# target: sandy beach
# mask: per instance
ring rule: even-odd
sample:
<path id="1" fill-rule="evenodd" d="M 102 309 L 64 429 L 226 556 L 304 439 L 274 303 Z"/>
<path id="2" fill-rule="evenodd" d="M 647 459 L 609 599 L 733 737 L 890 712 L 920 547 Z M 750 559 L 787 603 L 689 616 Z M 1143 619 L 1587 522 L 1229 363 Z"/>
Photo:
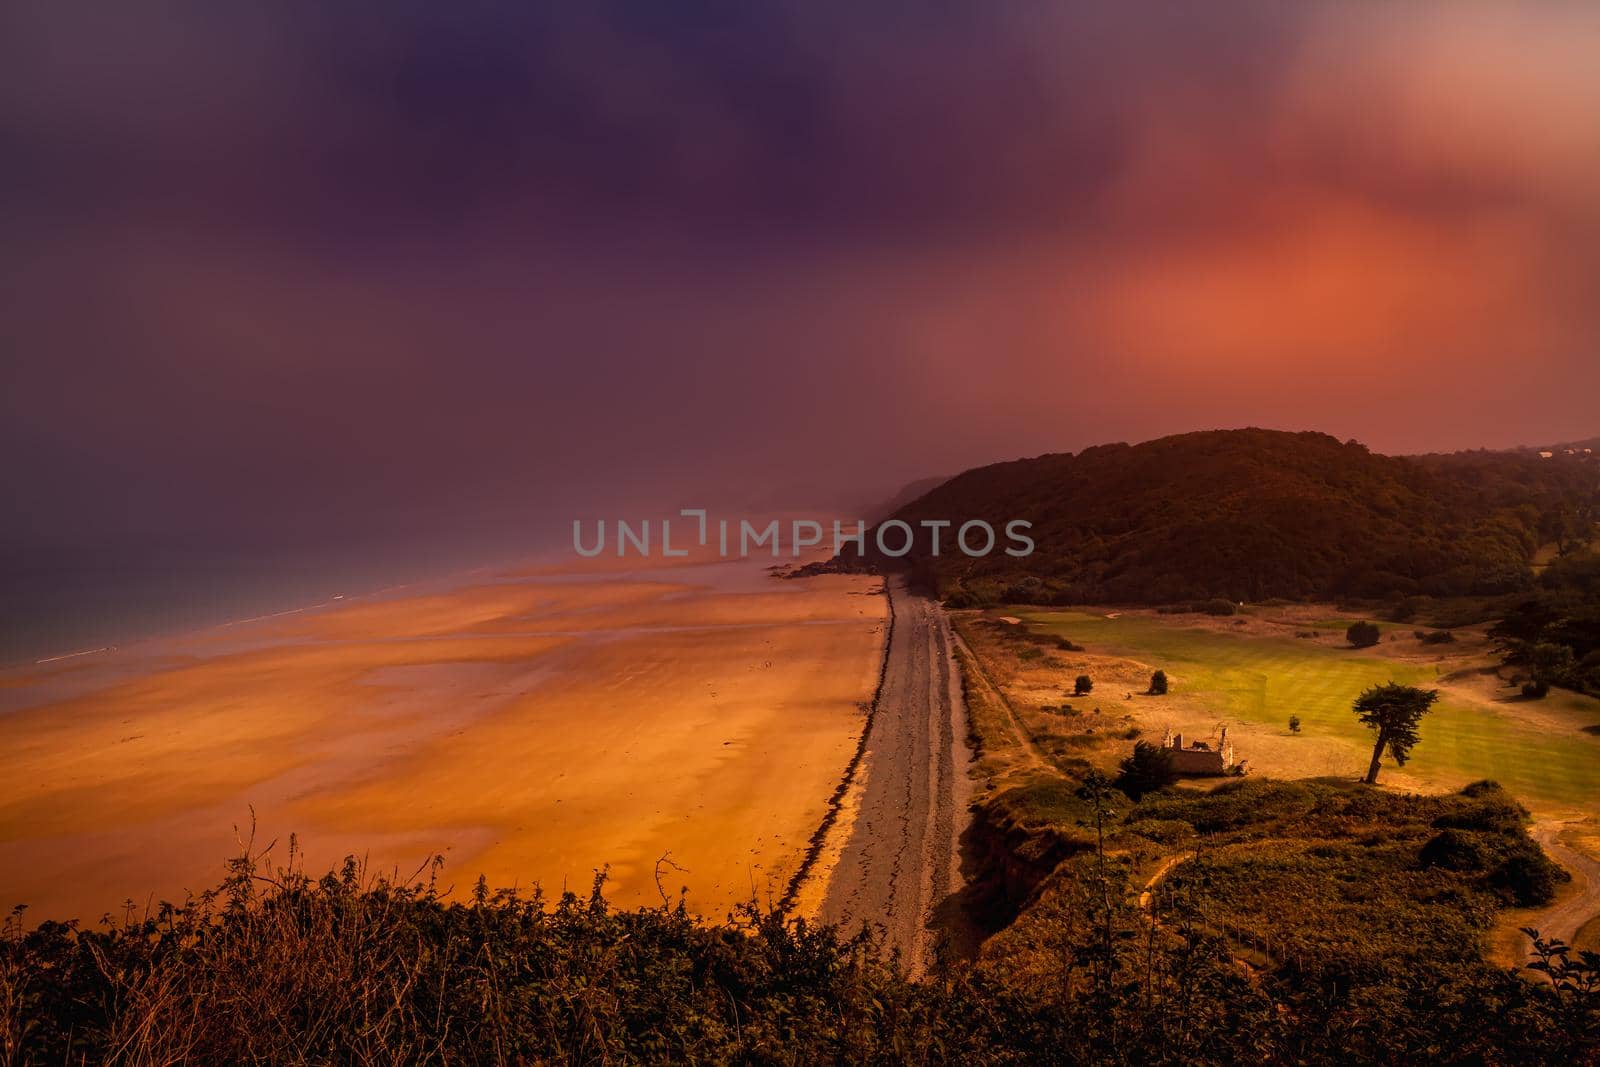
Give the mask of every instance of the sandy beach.
<path id="1" fill-rule="evenodd" d="M 5 672 L 0 682 L 0 905 L 29 904 L 28 921 L 71 916 L 92 920 L 130 898 L 140 907 L 215 884 L 254 818 L 256 847 L 277 841 L 272 857 L 282 862 L 292 832 L 313 871 L 354 853 L 379 870 L 414 871 L 435 853 L 446 857 L 443 880 L 464 895 L 481 872 L 492 885 L 586 890 L 596 869 L 609 865 L 609 896 L 621 905 L 657 901 L 656 863 L 667 855 L 666 888 L 687 887 L 692 909 L 717 916 L 753 894 L 775 900 L 794 871 L 856 744 L 878 674 L 886 610 L 879 579 L 843 575 L 782 582 L 767 575 L 763 560 L 602 572 L 534 570 L 485 573 L 455 587 L 415 588 Z"/>

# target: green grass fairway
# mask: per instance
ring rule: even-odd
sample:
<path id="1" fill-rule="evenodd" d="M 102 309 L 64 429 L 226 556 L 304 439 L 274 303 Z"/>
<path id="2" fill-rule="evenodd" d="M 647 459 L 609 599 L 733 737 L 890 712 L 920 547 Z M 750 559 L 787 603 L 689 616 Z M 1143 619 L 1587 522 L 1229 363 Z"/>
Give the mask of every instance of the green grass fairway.
<path id="1" fill-rule="evenodd" d="M 1406 663 L 1295 639 L 1240 636 L 1142 616 L 1104 617 L 1074 612 L 1029 612 L 1023 616 L 1036 630 L 1068 636 L 1093 651 L 1123 655 L 1168 670 L 1176 689 L 1215 708 L 1221 718 L 1283 724 L 1292 713 L 1301 716 L 1306 733 L 1340 737 L 1371 746 L 1371 736 L 1350 711 L 1353 700 L 1367 686 L 1388 681 L 1427 687 L 1436 685 L 1436 668 L 1430 664 Z M 1570 723 L 1570 728 L 1552 731 L 1518 719 L 1491 701 L 1466 701 L 1445 693 L 1425 721 L 1407 771 L 1447 783 L 1460 779 L 1493 778 L 1533 806 L 1590 806 L 1600 803 L 1600 736 L 1582 732 L 1584 726 L 1600 723 L 1600 701 L 1557 692 L 1539 709 Z"/>

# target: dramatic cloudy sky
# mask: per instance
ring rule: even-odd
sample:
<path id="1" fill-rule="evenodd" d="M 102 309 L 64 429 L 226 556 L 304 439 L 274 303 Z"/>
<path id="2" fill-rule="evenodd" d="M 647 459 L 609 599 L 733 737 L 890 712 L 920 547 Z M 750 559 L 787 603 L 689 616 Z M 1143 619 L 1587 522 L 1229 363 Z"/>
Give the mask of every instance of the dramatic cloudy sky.
<path id="1" fill-rule="evenodd" d="M 1533 442 L 1600 434 L 1600 4 L 659 3 L 88 3 L 16 0 L 0 14 L 0 531 L 11 563 L 138 546 L 266 549 L 460 534 L 464 526 L 749 491 L 798 505 L 1007 457 L 1225 425 L 1321 428 L 1391 452 Z"/>

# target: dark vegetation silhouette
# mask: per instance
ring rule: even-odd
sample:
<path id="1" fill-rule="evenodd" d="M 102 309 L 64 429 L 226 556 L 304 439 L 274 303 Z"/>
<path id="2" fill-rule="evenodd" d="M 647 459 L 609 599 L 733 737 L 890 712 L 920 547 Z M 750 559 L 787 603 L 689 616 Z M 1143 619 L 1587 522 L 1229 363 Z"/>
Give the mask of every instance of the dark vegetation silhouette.
<path id="1" fill-rule="evenodd" d="M 1490 782 L 1450 797 L 1413 797 L 1353 788 L 1349 782 L 1230 781 L 1211 794 L 1154 791 L 1133 805 L 1092 772 L 1059 800 L 1077 815 L 1033 832 L 1065 836 L 1031 900 L 973 964 L 942 954 L 929 976 L 912 982 L 874 934 L 814 925 L 755 902 L 721 922 L 694 918 L 658 879 L 659 906 L 618 910 L 605 901 L 603 872 L 586 894 L 492 891 L 482 882 L 459 901 L 440 886 L 438 862 L 413 879 L 376 877 L 353 860 L 319 878 L 246 849 L 219 888 L 143 915 L 133 908 L 97 926 L 48 921 L 26 931 L 15 914 L 0 939 L 0 1048 L 11 1063 L 630 1063 L 647 1062 L 1069 1064 L 1400 1063 L 1589 1063 L 1600 1048 L 1600 956 L 1543 943 L 1532 981 L 1481 962 L 1483 928 L 1498 908 L 1544 901 L 1562 875 L 1524 834 L 1526 813 Z M 1130 861 L 1154 849 L 1181 861 L 1143 905 Z"/>

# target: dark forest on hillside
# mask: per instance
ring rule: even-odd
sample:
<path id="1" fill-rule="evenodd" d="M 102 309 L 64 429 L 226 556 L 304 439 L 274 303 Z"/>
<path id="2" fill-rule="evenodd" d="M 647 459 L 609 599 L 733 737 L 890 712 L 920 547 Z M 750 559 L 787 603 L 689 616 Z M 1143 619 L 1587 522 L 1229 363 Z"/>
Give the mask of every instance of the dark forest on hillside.
<path id="1" fill-rule="evenodd" d="M 1323 434 L 1248 429 L 1184 434 L 1135 445 L 1113 444 L 991 465 L 964 472 L 894 513 L 920 535 L 906 559 L 956 607 L 998 602 L 1069 604 L 1089 602 L 1164 603 L 1218 596 L 1236 600 L 1506 595 L 1534 588 L 1531 565 L 1540 546 L 1558 541 L 1570 549 L 1594 526 L 1600 463 L 1588 458 L 1497 451 L 1393 458 Z M 998 530 L 1015 518 L 1029 521 L 1036 550 L 1024 559 L 997 552 L 973 559 L 952 548 L 948 531 L 936 558 L 920 521 L 984 519 Z"/>

